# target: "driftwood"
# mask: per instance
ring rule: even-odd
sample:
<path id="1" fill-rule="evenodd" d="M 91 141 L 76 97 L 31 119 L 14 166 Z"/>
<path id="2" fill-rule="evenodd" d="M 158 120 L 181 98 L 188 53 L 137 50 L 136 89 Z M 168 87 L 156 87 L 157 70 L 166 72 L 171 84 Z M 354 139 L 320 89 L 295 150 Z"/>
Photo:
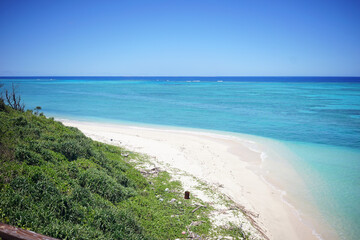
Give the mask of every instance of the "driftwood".
<path id="1" fill-rule="evenodd" d="M 249 216 L 251 216 L 257 218 L 259 217 L 259 214 L 257 214 L 249 210 L 245 209 L 245 207 L 239 204 L 237 204 L 235 203 L 231 208 L 230 206 L 230 210 L 238 209 L 242 211 L 245 214 Z"/>
<path id="2" fill-rule="evenodd" d="M 190 226 L 196 226 L 200 225 L 205 221 L 195 221 L 191 223 Z"/>
<path id="3" fill-rule="evenodd" d="M 242 227 L 242 225 L 241 223 L 239 227 L 234 226 L 236 227 L 231 226 L 226 229 L 231 230 L 236 230 L 240 229 L 242 237 L 244 238 L 242 239 L 246 239 L 246 237 L 244 231 Z"/>
<path id="4" fill-rule="evenodd" d="M 198 204 L 196 205 L 198 205 L 193 211 L 192 209 L 192 213 L 193 213 L 202 207 L 206 208 L 206 206 Z"/>
<path id="5" fill-rule="evenodd" d="M 264 231 L 257 223 L 254 219 L 259 217 L 259 214 L 257 214 L 253 212 L 246 209 L 245 208 L 245 207 L 239 204 L 235 203 L 230 209 L 237 209 L 241 210 L 244 214 L 244 215 L 255 229 L 265 238 L 263 239 L 269 240 L 269 239 L 266 235 Z M 231 199 L 230 196 L 229 198 Z"/>
<path id="6" fill-rule="evenodd" d="M 27 230 L 26 230 L 9 225 L 2 223 L 0 223 L 0 237 L 4 240 L 59 240 L 57 239 L 40 234 Z"/>
<path id="7" fill-rule="evenodd" d="M 140 170 L 140 173 L 145 177 L 152 176 L 156 176 L 160 173 L 158 172 L 161 172 L 160 168 L 156 167 L 153 168 L 149 170 Z"/>
<path id="8" fill-rule="evenodd" d="M 199 235 L 190 230 L 190 227 L 193 225 L 191 225 L 186 227 L 187 229 L 187 233 L 189 238 L 194 239 L 201 240 L 205 238 L 203 238 Z"/>

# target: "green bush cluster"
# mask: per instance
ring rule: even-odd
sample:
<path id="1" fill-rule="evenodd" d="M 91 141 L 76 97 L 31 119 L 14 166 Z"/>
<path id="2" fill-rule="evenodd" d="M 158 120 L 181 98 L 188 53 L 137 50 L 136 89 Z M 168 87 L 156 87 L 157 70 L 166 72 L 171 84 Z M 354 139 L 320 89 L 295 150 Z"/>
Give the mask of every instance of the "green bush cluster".
<path id="1" fill-rule="evenodd" d="M 151 184 L 132 166 L 125 161 L 121 154 L 124 150 L 116 147 L 95 142 L 85 136 L 77 129 L 64 126 L 60 123 L 46 117 L 34 114 L 30 111 L 22 112 L 9 109 L 0 112 L 0 221 L 60 239 L 172 239 L 184 237 L 181 233 L 193 221 L 197 221 L 200 214 L 204 224 L 194 229 L 203 234 L 208 233 L 210 224 L 205 211 L 197 211 L 197 215 L 190 213 L 193 208 L 190 201 L 180 204 L 168 203 L 173 197 L 180 200 L 182 196 L 179 183 L 171 182 L 169 177 L 163 173 L 151 180 Z M 175 191 L 164 191 L 167 187 Z M 158 200 L 160 195 L 163 201 Z M 130 153 L 131 158 L 135 153 Z"/>
<path id="2" fill-rule="evenodd" d="M 92 193 L 93 192 L 98 194 L 104 198 L 114 203 L 116 203 L 136 194 L 133 188 L 126 187 L 119 183 L 116 178 L 113 178 L 106 173 L 105 171 L 94 168 L 90 168 L 83 172 L 79 177 L 79 182 L 82 187 L 90 189 Z"/>
<path id="3" fill-rule="evenodd" d="M 21 146 L 17 146 L 15 150 L 15 158 L 19 161 L 25 162 L 27 164 L 32 165 L 36 165 L 41 163 L 42 159 L 41 155 L 31 150 L 30 150 L 25 146 L 19 145 Z"/>

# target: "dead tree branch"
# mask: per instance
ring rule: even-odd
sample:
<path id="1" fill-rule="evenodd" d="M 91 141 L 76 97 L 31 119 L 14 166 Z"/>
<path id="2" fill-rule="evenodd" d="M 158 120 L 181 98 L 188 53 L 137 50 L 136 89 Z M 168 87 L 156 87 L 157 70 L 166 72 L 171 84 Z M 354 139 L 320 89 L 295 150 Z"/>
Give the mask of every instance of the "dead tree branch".
<path id="1" fill-rule="evenodd" d="M 8 105 L 15 110 L 19 110 L 19 111 L 23 112 L 25 108 L 25 104 L 21 102 L 21 96 L 17 95 L 16 90 L 16 88 L 14 84 L 12 84 L 12 86 L 11 93 L 7 88 L 5 91 L 5 97 Z"/>

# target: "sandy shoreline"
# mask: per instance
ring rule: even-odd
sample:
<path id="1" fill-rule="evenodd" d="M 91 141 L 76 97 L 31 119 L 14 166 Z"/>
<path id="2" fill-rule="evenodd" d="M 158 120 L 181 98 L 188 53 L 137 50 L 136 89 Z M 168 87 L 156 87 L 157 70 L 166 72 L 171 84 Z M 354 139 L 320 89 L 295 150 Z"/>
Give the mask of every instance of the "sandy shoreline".
<path id="1" fill-rule="evenodd" d="M 257 151 L 254 147 L 258 148 L 257 143 L 247 139 L 210 133 L 164 129 L 159 129 L 113 124 L 74 121 L 60 119 L 65 125 L 76 127 L 89 137 L 95 140 L 112 144 L 117 144 L 130 150 L 147 154 L 155 157 L 159 161 L 186 172 L 213 185 L 220 186 L 219 190 L 244 207 L 257 215 L 256 222 L 269 239 L 317 239 L 312 230 L 300 221 L 293 209 L 282 200 L 279 192 L 268 184 L 256 170 L 262 163 L 261 151 Z"/>

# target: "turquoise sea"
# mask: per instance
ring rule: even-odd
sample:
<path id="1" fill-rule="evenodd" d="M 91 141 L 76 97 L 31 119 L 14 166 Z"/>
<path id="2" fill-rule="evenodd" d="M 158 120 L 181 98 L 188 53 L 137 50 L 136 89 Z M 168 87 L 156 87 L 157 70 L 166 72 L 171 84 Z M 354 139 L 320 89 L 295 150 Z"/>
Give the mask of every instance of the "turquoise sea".
<path id="1" fill-rule="evenodd" d="M 108 122 L 161 125 L 222 131 L 233 133 L 242 133 L 264 137 L 280 144 L 290 153 L 287 160 L 302 178 L 310 196 L 295 196 L 303 192 L 289 189 L 289 198 L 307 199 L 315 204 L 323 221 L 327 222 L 336 232 L 338 236 L 317 229 L 323 239 L 360 239 L 360 78 L 294 77 L 25 77 L 8 78 L 2 77 L 0 81 L 6 89 L 15 83 L 28 109 L 40 106 L 46 115 L 62 118 Z"/>

